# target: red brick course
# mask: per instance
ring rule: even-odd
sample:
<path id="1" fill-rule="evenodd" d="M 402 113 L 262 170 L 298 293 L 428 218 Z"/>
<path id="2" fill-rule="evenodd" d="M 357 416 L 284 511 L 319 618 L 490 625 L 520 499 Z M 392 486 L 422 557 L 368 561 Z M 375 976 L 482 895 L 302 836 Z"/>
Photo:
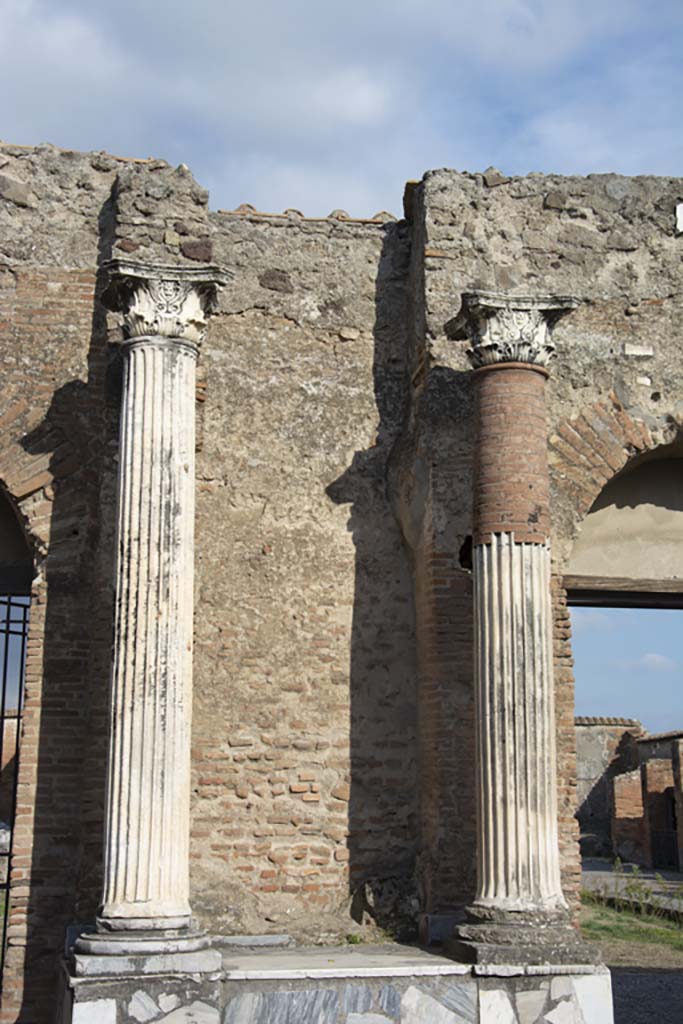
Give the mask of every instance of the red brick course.
<path id="1" fill-rule="evenodd" d="M 497 364 L 475 371 L 477 442 L 474 477 L 474 544 L 488 543 L 492 533 L 514 532 L 516 542 L 544 543 L 550 532 L 547 456 L 547 422 L 545 396 L 547 372 L 541 367 L 519 364 Z"/>
<path id="2" fill-rule="evenodd" d="M 580 522 L 588 512 L 605 485 L 633 456 L 656 447 L 658 442 L 643 421 L 630 415 L 614 392 L 610 391 L 608 395 L 556 427 L 549 440 L 550 453 L 549 458 L 552 491 L 564 491 L 575 511 L 575 522 Z"/>
<path id="3" fill-rule="evenodd" d="M 418 704 L 420 783 L 420 820 L 417 876 L 422 898 L 422 910 L 428 913 L 444 912 L 468 903 L 474 895 L 476 879 L 475 739 L 473 692 L 473 619 L 471 574 L 462 569 L 453 553 L 435 550 L 431 542 L 427 542 L 416 563 L 416 603 L 418 662 Z"/>

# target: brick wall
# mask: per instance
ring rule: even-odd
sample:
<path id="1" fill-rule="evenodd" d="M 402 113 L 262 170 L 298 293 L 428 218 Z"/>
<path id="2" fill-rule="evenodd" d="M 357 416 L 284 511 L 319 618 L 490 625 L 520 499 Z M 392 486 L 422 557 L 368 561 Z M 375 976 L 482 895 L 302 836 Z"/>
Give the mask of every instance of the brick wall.
<path id="1" fill-rule="evenodd" d="M 652 860 L 649 831 L 643 798 L 643 782 L 640 768 L 616 777 L 614 781 L 614 811 L 612 823 L 612 835 L 615 854 L 625 861 L 632 862 L 648 867 L 652 866 Z"/>
<path id="2" fill-rule="evenodd" d="M 455 554 L 440 551 L 428 542 L 416 563 L 416 613 L 418 633 L 418 701 L 420 792 L 420 814 L 418 874 L 422 910 L 429 913 L 441 913 L 460 908 L 473 897 L 476 881 L 476 803 L 474 786 L 475 748 L 473 695 L 472 634 L 473 627 L 471 574 L 462 569 Z"/>
<path id="3" fill-rule="evenodd" d="M 575 719 L 577 754 L 577 816 L 581 833 L 581 849 L 585 856 L 611 857 L 613 853 L 611 827 L 613 804 L 613 777 L 638 765 L 639 761 L 637 737 L 644 732 L 641 724 L 635 720 L 622 718 L 582 718 Z"/>
<path id="4" fill-rule="evenodd" d="M 403 310 L 407 239 L 398 225 L 297 221 L 247 214 L 214 217 L 214 256 L 236 276 L 225 290 L 201 356 L 204 376 L 203 439 L 197 465 L 196 637 L 193 739 L 194 788 L 192 842 L 193 906 L 209 928 L 233 931 L 288 931 L 302 940 L 344 934 L 372 921 L 393 929 L 415 915 L 414 896 L 417 814 L 415 643 L 411 566 L 387 492 L 387 462 L 401 422 L 405 367 Z"/>
<path id="5" fill-rule="evenodd" d="M 107 686 L 92 686 L 91 659 L 94 647 L 109 648 L 109 634 L 97 631 L 97 608 L 88 589 L 102 440 L 103 341 L 93 321 L 95 279 L 92 270 L 17 267 L 2 274 L 0 339 L 7 368 L 1 415 L 0 477 L 24 525 L 38 573 L 34 586 L 27 651 L 25 706 L 20 739 L 17 802 L 12 855 L 8 944 L 3 982 L 2 1021 L 46 1021 L 54 1005 L 58 976 L 58 953 L 63 945 L 65 928 L 75 920 L 82 845 L 82 800 L 95 788 L 101 803 L 102 771 L 84 773 L 92 742 L 100 741 L 88 729 L 91 696 Z"/>
<path id="6" fill-rule="evenodd" d="M 578 841 L 578 823 L 575 816 L 577 804 L 576 793 L 576 745 L 574 723 L 574 680 L 571 644 L 571 622 L 565 591 L 559 578 L 554 576 L 552 580 L 552 592 L 554 627 L 553 634 L 555 701 L 557 732 L 559 837 L 561 874 L 564 894 L 574 914 L 578 913 L 580 899 L 581 871 Z"/>

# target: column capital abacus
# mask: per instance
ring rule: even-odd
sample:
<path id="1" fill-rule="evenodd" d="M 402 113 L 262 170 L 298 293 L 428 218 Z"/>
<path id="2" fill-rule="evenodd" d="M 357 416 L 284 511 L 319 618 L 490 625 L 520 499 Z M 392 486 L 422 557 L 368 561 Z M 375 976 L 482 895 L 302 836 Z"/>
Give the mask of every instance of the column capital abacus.
<path id="1" fill-rule="evenodd" d="M 552 328 L 559 320 L 578 305 L 578 299 L 566 296 L 519 296 L 493 292 L 475 291 L 463 293 L 461 309 L 457 315 L 444 326 L 447 336 L 454 340 L 470 340 L 471 346 L 466 353 L 475 369 L 505 363 L 518 363 L 546 367 L 555 350 L 551 337 Z"/>
<path id="2" fill-rule="evenodd" d="M 233 275 L 212 265 L 184 267 L 117 258 L 106 262 L 103 268 L 110 278 L 101 300 L 110 311 L 121 313 L 124 344 L 145 338 L 175 340 L 198 348 L 205 335 L 208 318 L 216 306 L 218 288 L 226 283 Z"/>

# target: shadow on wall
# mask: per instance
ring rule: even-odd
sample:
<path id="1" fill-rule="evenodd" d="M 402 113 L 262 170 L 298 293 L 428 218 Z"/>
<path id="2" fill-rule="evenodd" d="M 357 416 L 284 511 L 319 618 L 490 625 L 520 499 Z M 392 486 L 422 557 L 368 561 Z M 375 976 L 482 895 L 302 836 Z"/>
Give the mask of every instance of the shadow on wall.
<path id="1" fill-rule="evenodd" d="M 30 860 L 23 1000 L 16 1019 L 19 1024 L 44 1024 L 53 1019 L 56 996 L 61 986 L 59 956 L 64 947 L 67 926 L 92 922 L 101 896 L 105 774 L 112 625 L 113 533 L 113 503 L 118 406 L 116 391 L 117 368 L 107 350 L 106 316 L 96 297 L 93 309 L 88 356 L 88 379 L 68 382 L 55 392 L 46 417 L 21 443 L 29 455 L 50 454 L 51 492 L 50 543 L 34 590 L 29 645 L 43 625 L 42 695 L 32 692 L 31 673 L 27 677 L 26 723 L 38 737 L 33 845 Z M 113 209 L 111 199 L 104 204 L 99 217 L 100 264 L 112 255 Z M 23 771 L 20 745 L 20 779 L 30 780 L 30 767 Z M 95 295 L 99 296 L 104 281 L 97 279 Z"/>
<path id="2" fill-rule="evenodd" d="M 351 504 L 348 526 L 355 546 L 355 584 L 350 663 L 351 734 L 349 810 L 349 881 L 352 917 L 360 924 L 371 920 L 400 939 L 411 937 L 419 907 L 414 877 L 418 802 L 416 675 L 413 581 L 408 550 L 390 502 L 387 479 L 388 460 L 402 429 L 407 409 L 409 381 L 406 360 L 406 292 L 409 252 L 409 227 L 403 222 L 387 224 L 376 282 L 373 376 L 379 423 L 374 447 L 356 452 L 347 470 L 325 490 L 336 504 Z"/>

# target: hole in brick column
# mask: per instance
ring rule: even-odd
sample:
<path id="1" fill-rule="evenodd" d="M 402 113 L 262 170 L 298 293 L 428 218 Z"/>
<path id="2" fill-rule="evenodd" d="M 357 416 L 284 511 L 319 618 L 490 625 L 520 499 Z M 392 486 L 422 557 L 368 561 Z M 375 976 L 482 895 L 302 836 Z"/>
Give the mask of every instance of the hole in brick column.
<path id="1" fill-rule="evenodd" d="M 462 568 L 471 571 L 472 569 L 472 535 L 467 535 L 459 551 L 459 563 Z"/>

